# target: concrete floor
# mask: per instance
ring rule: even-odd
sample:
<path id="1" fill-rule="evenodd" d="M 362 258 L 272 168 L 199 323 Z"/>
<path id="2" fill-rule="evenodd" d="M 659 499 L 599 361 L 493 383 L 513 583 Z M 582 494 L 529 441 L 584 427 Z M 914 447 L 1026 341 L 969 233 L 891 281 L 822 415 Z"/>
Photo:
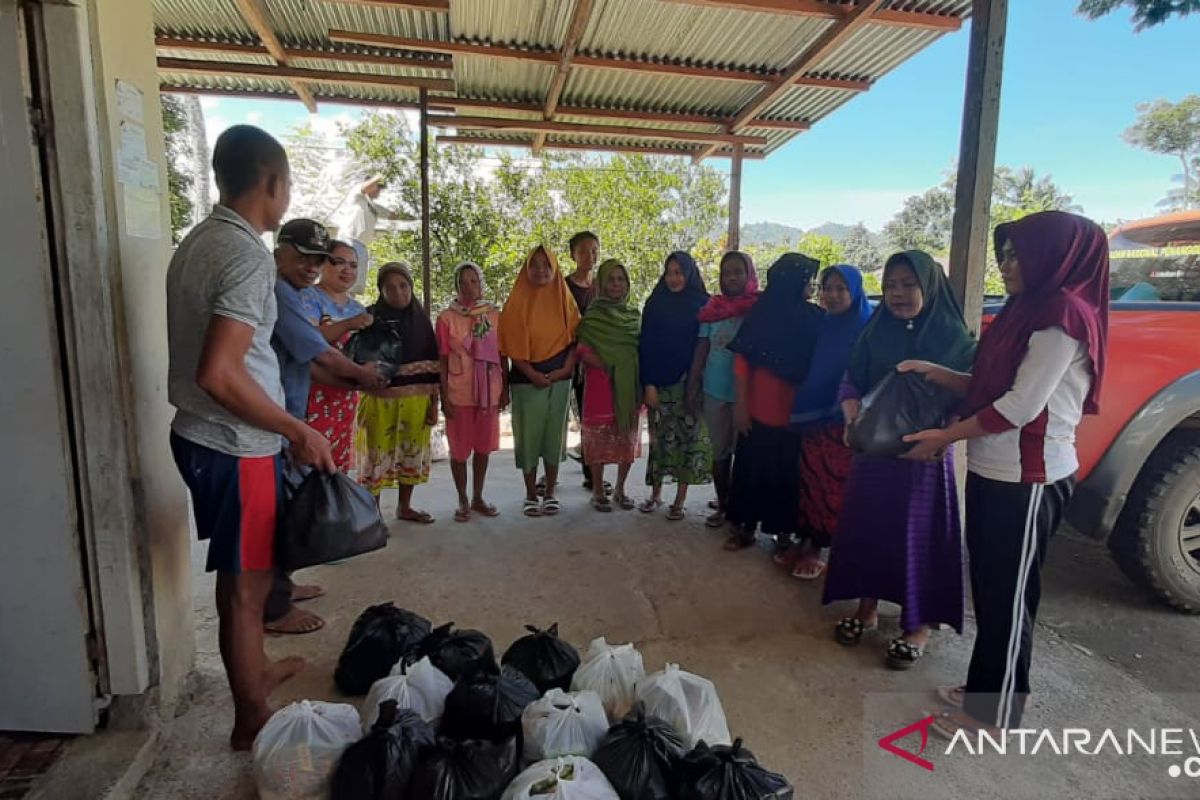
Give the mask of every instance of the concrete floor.
<path id="1" fill-rule="evenodd" d="M 633 512 L 597 513 L 588 508 L 576 465 L 564 465 L 563 514 L 553 519 L 527 520 L 519 516 L 520 482 L 508 452 L 496 455 L 488 492 L 504 513 L 498 519 L 453 523 L 453 490 L 446 462 L 436 463 L 432 482 L 416 491 L 417 504 L 440 518 L 432 527 L 393 522 L 390 547 L 343 564 L 306 570 L 299 579 L 324 584 L 329 595 L 310 604 L 329 624 L 315 635 L 269 640 L 270 655 L 303 654 L 310 666 L 272 698 L 279 705 L 301 698 L 341 699 L 330 677 L 350 625 L 364 606 L 390 599 L 439 623 L 449 621 L 489 633 L 499 653 L 530 624 L 560 623 L 561 634 L 582 650 L 593 636 L 638 643 L 650 671 L 669 661 L 716 681 L 732 730 L 770 767 L 790 777 L 798 786 L 797 798 L 899 798 L 1200 797 L 1200 779 L 1169 778 L 1167 768 L 1183 759 L 1167 756 L 1035 757 L 946 755 L 944 742 L 932 738 L 924 755 L 936 764 L 932 773 L 879 750 L 878 739 L 938 708 L 929 689 L 962 680 L 971 638 L 939 632 L 919 667 L 905 674 L 883 668 L 885 641 L 896 633 L 896 609 L 884 606 L 884 626 L 856 649 L 842 648 L 831 639 L 832 622 L 850 606 L 821 607 L 819 586 L 788 579 L 762 549 L 730 554 L 720 550 L 721 536 L 702 526 L 709 489 L 696 489 L 683 523 Z M 1047 571 L 1035 662 L 1035 696 L 1026 717 L 1026 726 L 1116 728 L 1182 727 L 1186 754 L 1195 754 L 1186 729 L 1200 727 L 1190 669 L 1200 652 L 1198 621 L 1164 609 L 1119 577 L 1099 546 L 1067 534 L 1055 542 Z M 248 756 L 225 749 L 232 715 L 216 646 L 211 577 L 197 571 L 195 589 L 199 633 L 196 689 L 162 740 L 156 762 L 134 794 L 141 799 L 253 798 Z M 631 495 L 643 495 L 641 463 L 634 468 Z M 204 549 L 196 547 L 193 560 L 200 568 Z M 900 745 L 916 750 L 916 736 Z"/>

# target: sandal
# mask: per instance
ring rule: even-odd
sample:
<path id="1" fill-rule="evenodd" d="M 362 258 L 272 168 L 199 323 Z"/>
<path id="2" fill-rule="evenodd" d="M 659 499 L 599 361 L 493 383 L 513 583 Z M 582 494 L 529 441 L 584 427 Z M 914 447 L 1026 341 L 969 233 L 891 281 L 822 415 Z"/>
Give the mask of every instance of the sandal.
<path id="1" fill-rule="evenodd" d="M 902 637 L 896 637 L 890 641 L 887 651 L 885 660 L 888 667 L 895 670 L 906 670 L 912 668 L 923 655 L 925 648 L 909 641 Z"/>
<path id="2" fill-rule="evenodd" d="M 543 499 L 541 513 L 547 516 L 552 516 L 558 514 L 561 510 L 561 505 L 557 498 L 551 495 Z"/>
<path id="3" fill-rule="evenodd" d="M 950 708 L 937 713 L 925 712 L 926 716 L 934 716 L 934 721 L 929 725 L 932 732 L 944 739 L 952 741 L 960 731 L 965 732 L 971 739 L 978 740 L 979 732 L 983 731 L 989 733 L 993 738 L 998 739 L 1003 735 L 1002 731 L 997 727 L 973 720 L 969 722 L 961 721 L 962 717 L 968 716 L 958 708 Z"/>
<path id="4" fill-rule="evenodd" d="M 461 507 L 455 510 L 453 518 L 455 522 L 464 523 L 470 520 L 470 509 L 462 508 Z"/>
<path id="5" fill-rule="evenodd" d="M 536 499 L 527 498 L 523 501 L 522 510 L 523 514 L 528 517 L 538 517 L 542 516 L 542 510 L 540 502 Z"/>
<path id="6" fill-rule="evenodd" d="M 710 528 L 717 529 L 724 527 L 726 521 L 724 512 L 719 510 L 707 516 L 705 520 L 705 525 Z"/>
<path id="7" fill-rule="evenodd" d="M 802 547 L 799 545 L 793 545 L 776 553 L 772 558 L 773 562 L 781 566 L 789 569 L 795 566 L 796 562 L 801 559 Z"/>
<path id="8" fill-rule="evenodd" d="M 436 520 L 427 512 L 410 508 L 407 514 L 401 510 L 397 509 L 397 517 L 399 520 L 421 524 L 431 524 Z"/>
<path id="9" fill-rule="evenodd" d="M 682 506 L 671 505 L 666 518 L 670 521 L 679 521 L 685 519 L 686 515 L 686 508 Z"/>
<path id="10" fill-rule="evenodd" d="M 857 617 L 845 617 L 840 620 L 835 627 L 835 638 L 838 643 L 847 646 L 854 646 L 859 644 L 866 632 L 877 628 L 877 620 L 868 623 Z"/>
<path id="11" fill-rule="evenodd" d="M 962 709 L 965 701 L 966 685 L 960 685 L 958 686 L 940 686 L 936 688 L 935 692 L 938 698 L 951 707 L 958 709 Z"/>
<path id="12" fill-rule="evenodd" d="M 715 511 L 720 509 L 720 505 L 716 499 L 708 500 L 707 507 L 708 509 Z"/>
<path id="13" fill-rule="evenodd" d="M 802 580 L 818 580 L 824 575 L 827 568 L 826 562 L 819 560 L 807 563 L 797 563 L 791 573 L 791 577 Z"/>
<path id="14" fill-rule="evenodd" d="M 636 506 L 633 500 L 623 494 L 614 496 L 611 501 L 623 510 L 633 510 Z"/>
<path id="15" fill-rule="evenodd" d="M 755 535 L 753 531 L 749 532 L 739 529 L 728 537 L 724 544 L 724 550 L 732 552 L 739 551 L 753 546 L 755 542 Z"/>
<path id="16" fill-rule="evenodd" d="M 648 498 L 638 505 L 638 510 L 644 513 L 652 513 L 662 506 L 664 502 L 660 499 L 652 498 Z"/>
<path id="17" fill-rule="evenodd" d="M 497 507 L 482 500 L 472 503 L 471 510 L 489 518 L 498 516 L 500 512 Z"/>
<path id="18" fill-rule="evenodd" d="M 594 494 L 590 501 L 592 508 L 599 512 L 607 513 L 613 510 L 612 504 L 610 502 L 606 497 L 597 497 Z"/>

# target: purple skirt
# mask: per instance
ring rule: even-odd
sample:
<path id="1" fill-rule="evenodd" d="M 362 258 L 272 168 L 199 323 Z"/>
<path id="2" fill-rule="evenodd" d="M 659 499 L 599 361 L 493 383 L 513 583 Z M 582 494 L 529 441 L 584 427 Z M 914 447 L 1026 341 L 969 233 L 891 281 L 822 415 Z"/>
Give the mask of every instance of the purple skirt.
<path id="1" fill-rule="evenodd" d="M 948 624 L 961 634 L 964 614 L 964 564 L 958 499 L 951 453 L 940 463 L 855 455 L 846 488 L 838 528 L 833 540 L 824 594 L 824 603 L 872 597 L 901 605 L 901 628 L 907 632 L 923 625 Z"/>

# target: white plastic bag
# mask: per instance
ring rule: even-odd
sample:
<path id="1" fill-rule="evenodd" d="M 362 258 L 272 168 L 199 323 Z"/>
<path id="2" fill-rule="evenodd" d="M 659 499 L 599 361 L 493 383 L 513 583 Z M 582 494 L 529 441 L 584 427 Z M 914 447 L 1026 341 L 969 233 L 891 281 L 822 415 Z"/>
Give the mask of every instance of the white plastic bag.
<path id="1" fill-rule="evenodd" d="M 570 756 L 538 762 L 516 777 L 503 794 L 501 800 L 618 800 L 618 794 L 600 769 L 588 759 L 575 756 Z"/>
<path id="2" fill-rule="evenodd" d="M 629 712 L 635 700 L 637 683 L 646 676 L 642 657 L 632 644 L 610 645 L 603 636 L 592 641 L 582 663 L 573 676 L 571 687 L 572 691 L 591 690 L 598 694 L 611 723 L 617 722 Z"/>
<path id="3" fill-rule="evenodd" d="M 538 761 L 563 756 L 592 756 L 609 727 L 605 711 L 598 695 L 590 690 L 568 693 L 553 687 L 543 697 L 527 706 L 522 714 L 522 726 L 524 737 L 524 756 L 527 761 Z"/>
<path id="4" fill-rule="evenodd" d="M 685 740 L 689 747 L 694 747 L 701 739 L 710 745 L 732 745 L 724 710 L 713 683 L 707 679 L 682 670 L 675 664 L 667 663 L 664 670 L 647 677 L 637 686 L 637 699 L 644 703 L 647 715 L 657 716 L 670 724 Z"/>
<path id="5" fill-rule="evenodd" d="M 454 686 L 453 682 L 425 656 L 407 668 L 403 660 L 393 667 L 389 675 L 376 681 L 372 686 L 363 705 L 363 732 L 369 732 L 378 717 L 380 703 L 390 699 L 396 700 L 399 709 L 409 709 L 420 715 L 423 720 L 436 727 L 443 714 L 446 698 Z"/>
<path id="6" fill-rule="evenodd" d="M 252 751 L 255 781 L 261 800 L 320 800 L 328 796 L 329 780 L 344 750 L 361 737 L 361 721 L 357 710 L 352 705 L 303 700 L 289 705 L 275 712 L 256 737 Z"/>

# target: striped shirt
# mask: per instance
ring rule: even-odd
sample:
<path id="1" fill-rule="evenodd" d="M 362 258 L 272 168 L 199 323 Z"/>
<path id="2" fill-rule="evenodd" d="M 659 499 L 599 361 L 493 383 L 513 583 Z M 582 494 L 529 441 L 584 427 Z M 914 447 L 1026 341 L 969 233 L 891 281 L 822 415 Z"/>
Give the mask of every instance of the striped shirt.
<path id="1" fill-rule="evenodd" d="M 1062 328 L 1054 327 L 1034 332 L 1010 390 L 975 415 L 988 434 L 968 441 L 968 470 L 985 478 L 1010 483 L 1053 483 L 1074 474 L 1078 468 L 1075 434 L 1092 380 L 1090 359 L 1085 345 L 1067 335 Z"/>

